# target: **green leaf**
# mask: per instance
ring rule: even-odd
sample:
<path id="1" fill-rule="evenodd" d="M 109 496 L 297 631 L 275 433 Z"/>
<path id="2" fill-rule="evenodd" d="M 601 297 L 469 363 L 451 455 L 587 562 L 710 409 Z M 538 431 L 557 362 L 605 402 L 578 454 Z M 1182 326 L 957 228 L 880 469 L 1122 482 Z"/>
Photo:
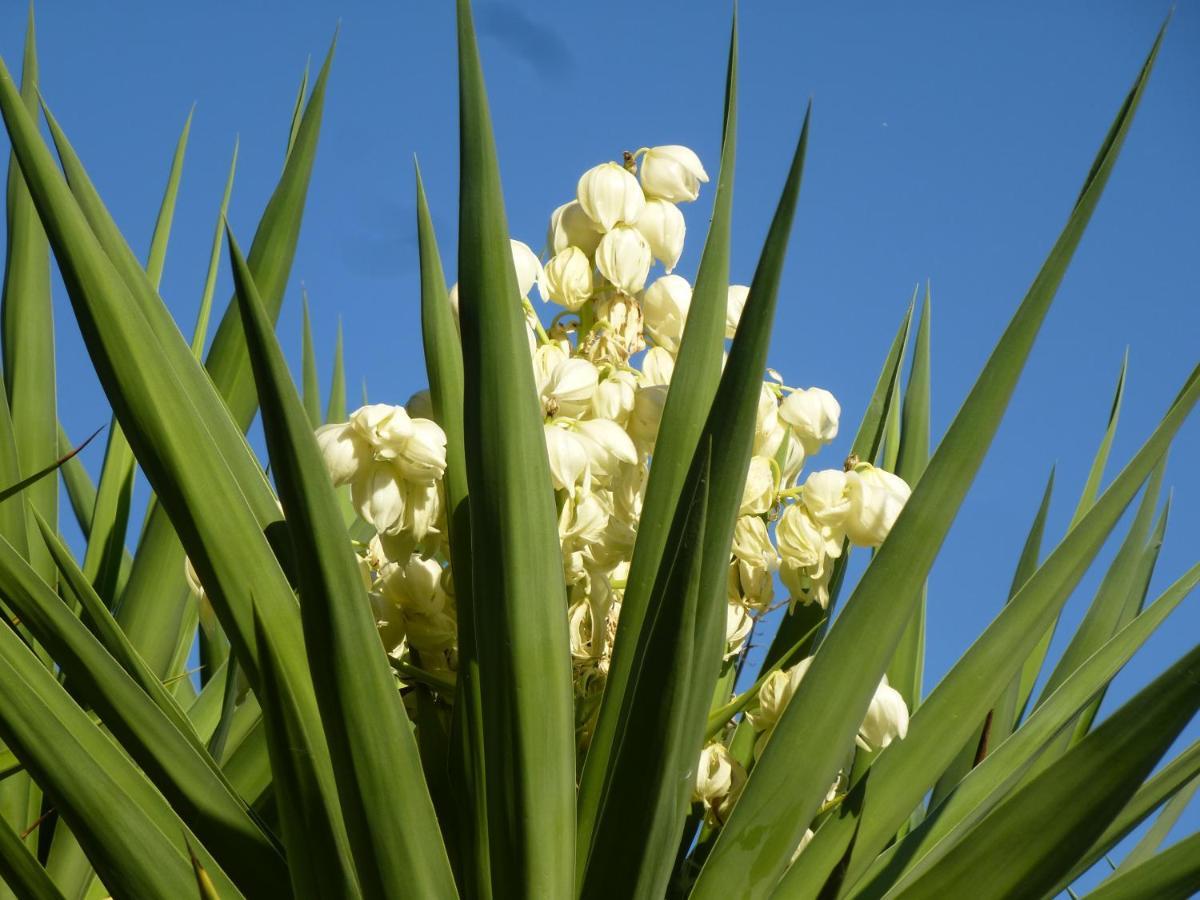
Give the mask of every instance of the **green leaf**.
<path id="1" fill-rule="evenodd" d="M 62 900 L 63 896 L 35 856 L 13 829 L 6 824 L 0 823 L 0 881 L 19 896 L 31 900 Z"/>
<path id="2" fill-rule="evenodd" d="M 0 303 L 0 342 L 2 348 L 4 380 L 20 472 L 24 476 L 58 456 L 54 340 L 48 239 L 15 152 L 9 161 L 6 199 L 7 251 Z M 20 105 L 28 115 L 37 116 L 39 79 L 33 12 L 30 8 L 25 42 L 20 95 L 14 89 L 10 102 Z M 26 498 L 29 508 L 38 510 L 48 521 L 57 522 L 57 480 L 51 479 L 33 485 Z M 54 565 L 39 542 L 31 541 L 28 547 L 31 563 L 43 578 L 53 578 Z M 33 534 L 32 522 L 26 525 L 27 534 Z"/>
<path id="3" fill-rule="evenodd" d="M 187 847 L 194 874 L 196 879 L 198 896 L 203 900 L 220 900 L 219 896 L 213 883 L 203 865 L 188 843 Z"/>
<path id="4" fill-rule="evenodd" d="M 76 448 L 23 479 L 0 490 L 0 503 L 23 491 L 56 471 L 83 450 L 99 433 L 101 429 L 98 429 Z"/>
<path id="5" fill-rule="evenodd" d="M 915 338 L 913 362 L 902 404 L 900 434 L 895 472 L 912 487 L 918 482 L 929 459 L 930 447 L 931 368 L 930 354 L 931 291 L 927 283 L 924 303 Z M 921 701 L 925 643 L 925 628 L 926 586 L 922 585 L 917 603 L 887 670 L 888 681 L 903 697 L 910 711 L 914 711 Z"/>
<path id="6" fill-rule="evenodd" d="M 575 837 L 575 745 L 565 593 L 555 507 L 540 412 L 527 349 L 526 326 L 518 296 L 491 125 L 469 3 L 462 0 L 457 5 L 460 97 L 460 141 L 459 304 L 464 366 L 464 427 L 472 533 L 489 537 L 472 546 L 472 584 L 489 584 L 488 602 L 475 604 L 476 634 L 488 636 L 478 646 L 483 702 L 484 745 L 505 748 L 488 758 L 485 775 L 494 890 L 499 896 L 566 897 L 572 892 Z"/>
<path id="7" fill-rule="evenodd" d="M 356 878 L 352 861 L 340 847 L 339 835 L 312 759 L 304 748 L 305 727 L 297 715 L 298 700 L 290 691 L 279 661 L 270 646 L 265 625 L 254 610 L 256 634 L 262 647 L 261 684 L 258 693 L 262 711 L 263 731 L 269 753 L 269 772 L 279 813 L 292 888 L 298 898 L 346 897 L 355 898 L 363 896 Z"/>
<path id="8" fill-rule="evenodd" d="M 0 683 L 7 699 L 0 713 L 0 734 L 44 789 L 109 890 L 120 896 L 186 897 L 195 885 L 183 842 L 183 836 L 190 833 L 165 800 L 108 736 L 99 730 L 65 692 L 53 676 L 9 628 L 0 628 Z M 204 861 L 223 896 L 242 896 L 221 868 L 204 852 Z"/>
<path id="9" fill-rule="evenodd" d="M 602 805 L 603 817 L 597 822 L 581 898 L 662 897 L 672 869 L 680 832 L 689 809 L 693 779 L 686 776 L 695 769 L 708 698 L 691 683 L 696 669 L 703 664 L 698 654 L 714 649 L 701 644 L 701 582 L 712 446 L 704 446 L 699 476 L 691 480 L 676 512 L 652 602 L 651 614 L 641 632 L 637 660 L 618 733 L 620 738 L 612 757 L 611 788 Z"/>
<path id="10" fill-rule="evenodd" d="M 1050 889 L 1120 810 L 1200 706 L 1200 644 L 1118 710 L 1059 760 L 996 807 L 942 857 L 927 867 L 919 863 L 888 895 L 909 899 L 946 897 L 964 883 L 971 883 L 973 896 L 1003 898 L 1019 893 L 1033 896 Z M 1028 840 L 1036 832 L 1037 841 Z"/>
<path id="11" fill-rule="evenodd" d="M 355 554 L 340 523 L 338 505 L 309 416 L 298 397 L 246 263 L 231 233 L 227 234 L 236 290 L 256 383 L 270 460 L 295 552 L 305 644 L 316 693 L 360 886 L 369 896 L 454 896 L 455 888 L 430 796 L 424 781 L 417 746 L 382 647 Z"/>
<path id="12" fill-rule="evenodd" d="M 1041 324 L 1103 188 L 1130 123 L 1159 46 L 1158 39 L 1103 145 L 1066 227 L 942 441 L 884 544 L 878 549 L 842 613 L 838 616 L 781 718 L 702 871 L 692 894 L 699 900 L 737 894 L 756 898 L 772 891 L 839 769 L 910 614 L 923 582 L 994 436 Z M 806 760 L 798 771 L 796 759 Z"/>
<path id="13" fill-rule="evenodd" d="M 189 111 L 183 130 L 177 142 L 169 173 L 167 183 L 154 228 L 146 265 L 147 276 L 157 289 L 161 281 L 177 198 L 186 148 L 195 107 Z"/>
<path id="14" fill-rule="evenodd" d="M 68 499 L 77 523 L 85 539 L 87 539 L 96 498 L 96 487 L 82 462 L 73 455 L 60 468 L 63 484 L 67 491 Z M 61 458 L 70 454 L 73 445 L 60 423 L 58 429 L 58 453 Z M 8 533 L 6 528 L 4 535 L 14 546 L 19 546 Z M 3 437 L 0 435 L 0 454 L 2 454 L 4 445 Z M 7 408 L 6 401 L 0 409 L 0 417 Z"/>
<path id="15" fill-rule="evenodd" d="M 1082 874 L 1129 833 L 1157 808 L 1173 796 L 1200 773 L 1200 741 L 1195 741 L 1145 782 L 1060 883 L 1060 888 Z"/>
<path id="16" fill-rule="evenodd" d="M 191 348 L 196 359 L 202 359 L 206 341 L 222 248 L 225 222 L 232 191 L 239 149 L 239 140 L 235 138 L 230 164 L 217 217 L 205 280 L 192 337 Z"/>
<path id="17" fill-rule="evenodd" d="M 481 675 L 476 643 L 468 480 L 463 417 L 463 363 L 460 339 L 452 313 L 432 219 L 420 173 L 416 163 L 417 225 L 420 261 L 422 339 L 434 416 L 447 436 L 447 463 L 443 478 L 458 629 L 458 668 L 447 765 L 454 798 L 463 893 L 478 898 L 491 897 L 491 887 Z"/>
<path id="18" fill-rule="evenodd" d="M 312 334 L 309 301 L 306 289 L 302 289 L 302 388 L 303 406 L 313 430 L 322 424 L 320 405 L 320 390 L 316 357 Z"/>
<path id="19" fill-rule="evenodd" d="M 1184 812 L 1200 787 L 1200 778 L 1195 778 L 1167 801 L 1152 825 L 1118 866 L 1114 875 L 1119 875 L 1148 860 L 1154 855 Z"/>
<path id="20" fill-rule="evenodd" d="M 1052 467 L 1037 511 L 1018 560 L 1006 602 L 1010 602 L 1025 582 L 1038 568 L 1047 517 L 1054 486 L 1056 467 Z M 997 745 L 1003 742 L 1016 728 L 1024 713 L 1022 695 L 1023 664 L 1021 671 L 1012 680 L 996 705 L 990 727 L 990 741 Z"/>
<path id="21" fill-rule="evenodd" d="M 1159 599 L 1080 666 L 1024 724 L 968 772 L 942 804 L 933 808 L 920 825 L 898 843 L 873 860 L 869 852 L 861 855 L 846 883 L 851 883 L 866 866 L 866 873 L 850 892 L 856 896 L 873 897 L 882 895 L 898 876 L 931 852 L 942 853 L 1018 784 L 1047 743 L 1063 732 L 1077 712 L 1123 666 L 1200 582 L 1200 565 L 1195 566 L 1168 588 Z M 907 737 L 895 750 L 903 749 L 910 759 L 909 766 L 880 766 L 872 776 L 883 776 L 867 786 L 869 808 L 877 808 L 891 798 L 898 807 L 910 801 L 911 793 L 904 799 L 903 779 L 912 775 L 914 759 L 923 747 L 907 745 Z M 939 723 L 915 721 L 929 739 Z"/>
<path id="22" fill-rule="evenodd" d="M 882 442 L 889 409 L 897 402 L 904 357 L 915 306 L 911 302 L 891 345 L 853 443 L 851 455 L 864 459 L 874 459 Z M 763 669 L 770 667 L 804 634 L 810 631 L 814 623 L 825 622 L 815 634 L 810 647 L 819 643 L 836 602 L 851 550 L 849 542 L 843 542 L 842 552 L 835 565 L 829 588 L 830 598 L 828 611 L 815 604 L 798 604 L 784 617 L 764 657 Z M 810 655 L 807 649 L 801 656 Z"/>
<path id="23" fill-rule="evenodd" d="M 344 362 L 344 343 L 342 322 L 339 316 L 334 355 L 334 362 L 331 375 L 330 388 L 326 413 L 325 421 L 329 423 L 344 422 L 347 418 L 347 404 Z"/>
<path id="24" fill-rule="evenodd" d="M 155 698 L 124 669 L 7 542 L 0 540 L 0 592 L 59 666 L 72 693 L 96 711 L 107 728 L 227 870 L 245 889 L 266 894 L 285 874 L 284 863 L 273 842 L 234 793 L 181 714 L 169 715 L 164 710 L 171 702 L 159 684 Z M 72 587 L 87 588 L 86 582 Z"/>
<path id="25" fill-rule="evenodd" d="M 1166 850 L 1151 857 L 1126 870 L 1121 868 L 1111 877 L 1086 896 L 1091 900 L 1139 900 L 1150 897 L 1160 900 L 1189 900 L 1200 888 L 1200 833 L 1194 833 Z"/>
<path id="26" fill-rule="evenodd" d="M 668 533 L 720 379 L 728 289 L 737 110 L 737 19 L 735 10 L 731 30 L 726 78 L 720 163 L 711 218 L 672 379 L 663 410 L 637 536 L 605 687 L 582 771 L 579 784 L 576 881 L 581 886 L 586 861 L 608 781 L 611 755 L 617 738 L 616 731 L 633 669 L 641 628 L 649 612 L 650 598 L 664 554 Z"/>
<path id="27" fill-rule="evenodd" d="M 1128 352 L 1126 352 L 1121 366 L 1105 431 L 1095 456 L 1080 499 L 1073 514 L 1070 525 L 1074 525 L 1094 502 L 1107 462 L 1118 421 L 1124 393 L 1128 362 Z M 1018 712 L 1018 716 L 1022 716 L 1031 698 L 1055 632 L 1057 621 L 1047 630 L 1022 668 L 1019 691 L 1015 708 Z"/>
<path id="28" fill-rule="evenodd" d="M 311 58 L 306 61 L 302 78 L 295 101 L 290 125 L 285 158 L 290 158 L 293 149 L 299 136 L 299 131 L 303 120 L 304 106 L 304 98 L 307 93 L 311 66 Z"/>

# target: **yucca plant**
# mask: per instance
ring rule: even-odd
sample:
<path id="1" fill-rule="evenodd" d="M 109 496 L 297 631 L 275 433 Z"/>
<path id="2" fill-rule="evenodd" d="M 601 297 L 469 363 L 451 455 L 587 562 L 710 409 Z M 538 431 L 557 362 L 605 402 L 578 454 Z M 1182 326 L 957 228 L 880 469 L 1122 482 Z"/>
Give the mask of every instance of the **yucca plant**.
<path id="1" fill-rule="evenodd" d="M 1003 610 L 932 690 L 922 689 L 925 580 L 1004 413 L 1043 319 L 1107 181 L 1151 73 L 1161 32 L 1103 142 L 1062 232 L 937 448 L 930 451 L 930 296 L 901 323 L 845 463 L 799 478 L 802 465 L 836 433 L 840 409 L 828 393 L 764 380 L 771 325 L 810 134 L 808 113 L 749 289 L 728 286 L 737 104 L 737 30 L 732 31 L 714 208 L 695 282 L 646 279 L 655 257 L 669 270 L 680 256 L 681 212 L 709 176 L 686 147 L 648 148 L 584 174 L 576 201 L 554 212 L 546 263 L 510 241 L 469 2 L 458 0 L 461 171 L 457 286 L 448 290 L 425 196 L 417 176 L 422 325 L 429 387 L 403 407 L 374 404 L 348 414 L 340 349 L 324 416 L 306 310 L 302 387 L 295 387 L 274 334 L 299 231 L 333 53 L 296 99 L 283 171 L 245 257 L 225 223 L 230 169 L 195 332 L 186 340 L 158 295 L 188 130 L 180 138 L 146 264 L 132 253 L 38 89 L 31 18 L 20 88 L 0 64 L 0 110 L 10 139 L 0 435 L 0 663 L 0 876 L 12 897 L 855 897 L 1054 896 L 1160 808 L 1155 825 L 1094 892 L 1096 898 L 1184 897 L 1200 886 L 1200 835 L 1158 849 L 1200 781 L 1200 746 L 1154 769 L 1200 706 L 1200 644 L 1105 719 L 1097 713 L 1110 680 L 1200 580 L 1200 564 L 1145 603 L 1167 519 L 1159 504 L 1167 448 L 1200 397 L 1200 371 L 1193 372 L 1138 451 L 1101 491 L 1125 378 L 1069 530 L 1047 555 L 1042 550 L 1052 480 L 1032 525 Z M 56 421 L 50 250 L 113 413 L 102 470 L 94 484 Z M 1138 493 L 1138 507 L 1081 625 L 1053 666 L 1046 657 L 1058 614 Z M 773 604 L 776 566 L 790 602 L 759 673 L 742 672 L 748 630 Z M 204 355 L 216 275 L 224 246 L 237 289 Z M 134 554 L 125 550 L 135 466 L 154 488 Z M 59 536 L 56 471 L 87 542 L 80 558 Z M 546 327 L 525 298 L 533 281 L 566 310 Z M 243 435 L 261 411 L 267 471 Z M 851 551 L 873 548 L 857 583 L 845 579 Z M 197 644 L 200 677 L 186 670 Z"/>

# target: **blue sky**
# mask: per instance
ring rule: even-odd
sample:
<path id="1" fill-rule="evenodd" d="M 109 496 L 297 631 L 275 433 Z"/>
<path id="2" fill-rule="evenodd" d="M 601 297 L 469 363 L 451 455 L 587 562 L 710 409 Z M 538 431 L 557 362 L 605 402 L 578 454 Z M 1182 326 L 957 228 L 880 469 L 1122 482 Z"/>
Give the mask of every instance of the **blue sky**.
<path id="1" fill-rule="evenodd" d="M 742 4 L 740 129 L 735 208 L 734 279 L 749 280 L 808 97 L 815 101 L 809 155 L 770 361 L 792 384 L 828 387 L 843 403 L 846 432 L 823 461 L 840 460 L 913 286 L 933 280 L 934 439 L 950 420 L 1065 220 L 1083 177 L 1167 10 L 1167 3 L 814 4 L 755 0 Z M 457 192 L 454 22 L 451 3 L 120 4 L 43 4 L 38 19 L 43 91 L 133 246 L 145 252 L 175 139 L 193 101 L 197 109 L 163 287 L 164 297 L 190 333 L 231 144 L 242 137 L 230 221 L 245 245 L 278 174 L 294 92 L 308 54 L 320 59 L 339 20 L 341 30 L 316 169 L 280 333 L 298 362 L 300 283 L 310 294 L 323 373 L 327 375 L 338 317 L 344 317 L 352 401 L 363 378 L 373 399 L 401 402 L 422 383 L 411 155 L 420 158 L 449 274 L 453 274 Z M 931 575 L 928 674 L 939 677 L 996 614 L 1050 466 L 1058 464 L 1058 486 L 1047 533 L 1048 547 L 1061 538 L 1103 427 L 1122 354 L 1130 347 L 1130 379 L 1109 475 L 1137 449 L 1197 361 L 1200 336 L 1198 221 L 1200 211 L 1200 4 L 1180 4 L 1125 151 L 1056 301 L 991 452 Z M 549 211 L 571 197 L 579 172 L 643 144 L 680 143 L 693 147 L 716 175 L 729 5 L 662 1 L 621 10 L 611 4 L 481 2 L 476 9 L 513 235 L 540 248 Z M 1192 419 L 1177 439 L 1168 473 L 1175 501 L 1152 595 L 1195 562 L 1200 522 L 1200 420 Z M 61 288 L 56 297 L 61 414 L 71 434 L 84 436 L 109 418 Z M 1192 597 L 1117 680 L 1108 709 L 1185 651 L 1200 633 L 1200 601 Z M 0 55 L 17 68 L 25 10 L 13 1 L 0 9 Z M 687 212 L 692 237 L 679 271 L 693 273 L 711 200 L 709 190 Z M 1067 608 L 1065 623 L 1079 621 L 1111 546 Z M 1195 808 L 1177 833 L 1200 826 Z M 102 445 L 84 458 L 97 471 Z"/>

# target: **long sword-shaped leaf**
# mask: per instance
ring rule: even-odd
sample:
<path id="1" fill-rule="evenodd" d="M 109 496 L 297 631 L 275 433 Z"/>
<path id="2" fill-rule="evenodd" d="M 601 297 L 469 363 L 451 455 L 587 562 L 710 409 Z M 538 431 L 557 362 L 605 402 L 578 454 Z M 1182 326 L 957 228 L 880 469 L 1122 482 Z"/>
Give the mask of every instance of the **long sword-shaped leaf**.
<path id="1" fill-rule="evenodd" d="M 1024 724 L 964 777 L 944 803 L 932 810 L 916 829 L 873 861 L 869 853 L 862 854 L 846 883 L 851 883 L 868 863 L 865 875 L 851 890 L 851 896 L 875 897 L 883 894 L 896 878 L 931 852 L 945 852 L 959 836 L 997 804 L 1015 786 L 1047 743 L 1062 732 L 1080 707 L 1118 672 L 1123 666 L 1200 582 L 1200 568 L 1198 564 L 1167 589 L 1161 598 L 1089 658 Z M 872 773 L 886 776 L 878 781 L 881 802 L 897 797 L 898 779 L 906 776 L 905 767 L 897 766 Z M 872 793 L 868 801 L 873 805 L 877 797 Z"/>
<path id="2" fill-rule="evenodd" d="M 0 712 L 0 734 L 42 786 L 109 890 L 118 895 L 138 897 L 186 897 L 194 884 L 183 841 L 190 832 L 168 804 L 109 737 L 98 729 L 60 686 L 51 672 L 31 653 L 9 627 L 0 627 L 0 683 L 7 699 Z M 242 896 L 221 868 L 204 852 L 204 862 L 223 896 Z"/>
<path id="3" fill-rule="evenodd" d="M 487 757 L 486 784 L 493 887 L 504 897 L 568 897 L 572 890 L 575 848 L 575 744 L 565 594 L 553 491 L 510 246 L 490 118 L 469 3 L 458 0 L 460 132 L 459 297 L 464 369 L 464 427 L 472 535 L 487 536 L 472 545 L 472 586 L 489 585 L 474 605 L 483 698 L 484 746 L 502 748 Z"/>
<path id="4" fill-rule="evenodd" d="M 1128 352 L 1126 352 L 1120 369 L 1105 431 L 1092 463 L 1079 501 L 1072 516 L 1071 525 L 1075 524 L 1089 508 L 1097 495 L 1113 442 L 1123 399 L 1128 365 Z M 1041 671 L 1057 626 L 1056 621 L 1042 636 L 1033 652 L 1023 665 L 1017 697 L 1016 709 L 1018 717 L 1023 716 Z"/>
<path id="5" fill-rule="evenodd" d="M 421 312 L 423 347 L 434 415 L 447 437 L 447 462 L 443 478 L 458 629 L 458 668 L 450 742 L 450 756 L 446 763 L 454 796 L 460 864 L 460 883 L 463 893 L 474 898 L 491 897 L 482 693 L 475 627 L 474 593 L 472 583 L 470 515 L 463 416 L 463 366 L 460 340 L 449 303 L 445 277 L 419 167 L 416 172 L 417 214 L 421 285 Z"/>
<path id="6" fill-rule="evenodd" d="M 12 828 L 5 824 L 0 827 L 0 880 L 11 890 L 18 892 L 17 896 L 31 900 L 62 900 L 63 896 L 35 856 Z"/>
<path id="7" fill-rule="evenodd" d="M 235 139 L 229 168 L 217 217 L 205 280 L 192 337 L 191 348 L 194 356 L 198 359 L 202 359 L 206 341 L 221 254 L 225 222 L 232 191 L 239 149 L 239 140 Z"/>
<path id="8" fill-rule="evenodd" d="M 0 342 L 3 346 L 4 379 L 17 454 L 23 476 L 57 457 L 57 442 L 54 334 L 50 282 L 49 243 L 15 152 L 9 161 L 6 199 L 7 247 L 2 292 L 0 296 Z M 38 103 L 38 66 L 33 15 L 31 6 L 25 42 L 20 96 L 12 98 L 23 106 L 27 114 L 36 116 Z M 29 508 L 37 510 L 52 523 L 57 521 L 57 484 L 53 479 L 34 485 L 26 497 Z M 31 541 L 28 547 L 32 564 L 43 578 L 53 578 L 54 566 L 40 542 Z M 27 533 L 33 534 L 32 521 L 27 526 Z"/>
<path id="9" fill-rule="evenodd" d="M 971 883 L 973 897 L 1002 898 L 1018 895 L 1036 896 L 1051 888 L 1128 800 L 1200 706 L 1200 646 L 1196 647 L 1118 710 L 1067 754 L 999 805 L 945 855 L 927 868 L 919 865 L 886 896 L 910 899 L 945 897 L 964 884 Z M 1036 832 L 1038 840 L 1028 840 Z"/>
<path id="10" fill-rule="evenodd" d="M 634 656 L 667 539 L 669 528 L 720 377 L 729 279 L 729 262 L 736 137 L 737 51 L 737 18 L 735 9 L 730 38 L 725 91 L 720 165 L 711 218 L 670 389 L 664 407 L 624 599 L 605 688 L 581 776 L 578 803 L 577 880 L 580 884 L 603 794 L 607 789 L 609 764 L 625 694 L 636 661 Z"/>
<path id="11" fill-rule="evenodd" d="M 852 445 L 851 455 L 864 459 L 875 459 L 882 440 L 890 409 L 896 402 L 902 375 L 904 357 L 915 306 L 910 303 L 890 347 Z M 782 620 L 764 658 L 762 666 L 763 671 L 774 665 L 801 636 L 810 632 L 815 624 L 820 623 L 809 646 L 815 646 L 823 635 L 830 619 L 830 613 L 836 602 L 851 550 L 849 542 L 843 542 L 842 554 L 836 562 L 829 586 L 830 599 L 828 612 L 817 604 L 797 604 Z M 810 655 L 809 648 L 805 648 L 801 656 Z"/>
<path id="12" fill-rule="evenodd" d="M 313 429 L 322 425 L 319 382 L 316 355 L 313 339 L 308 295 L 306 288 L 302 293 L 302 398 L 303 406 Z"/>
<path id="13" fill-rule="evenodd" d="M 456 891 L 422 769 L 415 741 L 381 645 L 354 552 L 340 524 L 340 513 L 309 416 L 296 392 L 247 265 L 230 232 L 228 239 L 235 284 L 255 379 L 272 468 L 295 551 L 305 643 L 316 690 L 360 886 L 369 897 L 425 896 L 450 898 Z"/>
<path id="14" fill-rule="evenodd" d="M 1056 467 L 1052 467 L 1037 511 L 1018 560 L 1006 603 L 1010 602 L 1025 582 L 1038 569 L 1046 522 L 1053 493 Z M 998 747 L 1015 729 L 1022 714 L 1021 701 L 1023 664 L 1021 672 L 1011 680 L 994 709 L 990 729 L 990 741 Z"/>
<path id="15" fill-rule="evenodd" d="M 1114 874 L 1118 875 L 1152 858 L 1156 852 L 1185 811 L 1200 787 L 1200 779 L 1195 779 L 1173 796 L 1163 807 L 1153 824 L 1119 864 Z"/>
<path id="16" fill-rule="evenodd" d="M 707 699 L 690 684 L 699 662 L 696 652 L 708 649 L 699 645 L 702 565 L 712 446 L 705 447 L 701 469 L 678 506 L 655 593 L 659 598 L 641 632 L 638 659 L 619 742 L 613 753 L 613 792 L 604 798 L 603 818 L 598 822 L 581 896 L 591 898 L 662 896 L 674 864 L 674 852 L 689 805 L 692 782 L 685 774 L 694 766 L 704 722 L 697 702 Z M 610 827 L 614 821 L 623 821 L 625 828 Z M 636 689 L 653 684 L 654 691 Z"/>
<path id="17" fill-rule="evenodd" d="M 1110 878 L 1085 896 L 1090 900 L 1143 900 L 1148 897 L 1157 900 L 1189 900 L 1200 890 L 1200 833 L 1196 833 L 1180 841 L 1168 849 L 1148 858 L 1127 870 L 1121 868 Z"/>
<path id="18" fill-rule="evenodd" d="M 207 847 L 246 891 L 266 897 L 286 874 L 284 862 L 270 837 L 238 798 L 186 723 L 182 724 L 164 712 L 165 698 L 152 699 L 67 607 L 6 542 L 0 541 L 0 593 L 59 665 L 72 692 L 87 703 Z"/>
<path id="19" fill-rule="evenodd" d="M 330 423 L 346 421 L 347 413 L 347 404 L 344 362 L 344 341 L 342 320 L 339 316 L 334 353 L 334 361 L 331 374 L 330 387 L 325 417 L 325 421 Z"/>
<path id="20" fill-rule="evenodd" d="M 1063 232 L 942 441 L 889 536 L 876 553 L 841 615 L 837 618 L 781 718 L 702 871 L 693 893 L 700 900 L 741 892 L 752 898 L 772 891 L 839 769 L 910 614 L 910 609 L 993 438 L 1054 295 L 1107 180 L 1142 93 L 1161 40 L 1161 33 L 1105 140 Z M 796 759 L 806 760 L 798 772 Z"/>
<path id="21" fill-rule="evenodd" d="M 900 438 L 895 472 L 911 486 L 917 483 L 929 459 L 930 447 L 930 417 L 931 395 L 930 350 L 931 291 L 927 284 L 924 302 L 915 339 L 912 366 L 902 405 Z M 887 670 L 889 683 L 902 694 L 910 711 L 915 710 L 921 700 L 925 645 L 925 627 L 926 587 L 922 584 L 920 597 Z"/>

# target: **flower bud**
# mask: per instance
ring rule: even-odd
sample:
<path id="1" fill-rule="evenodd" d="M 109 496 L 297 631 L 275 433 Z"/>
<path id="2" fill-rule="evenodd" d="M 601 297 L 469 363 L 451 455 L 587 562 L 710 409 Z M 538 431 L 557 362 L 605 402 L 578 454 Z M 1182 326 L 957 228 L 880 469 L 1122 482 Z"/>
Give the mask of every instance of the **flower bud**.
<path id="1" fill-rule="evenodd" d="M 770 459 L 762 456 L 753 456 L 750 461 L 739 512 L 740 516 L 758 516 L 766 513 L 774 502 L 775 492 L 775 479 Z"/>
<path id="2" fill-rule="evenodd" d="M 831 393 L 821 388 L 814 387 L 803 390 L 797 390 L 786 396 L 780 406 L 779 415 L 782 420 L 792 427 L 794 435 L 800 440 L 807 455 L 813 455 L 837 436 L 840 413 L 840 405 Z"/>
<path id="3" fill-rule="evenodd" d="M 909 712 L 902 695 L 888 684 L 888 676 L 884 675 L 872 699 L 865 718 L 861 725 L 855 743 L 868 752 L 880 750 L 888 746 L 896 738 L 902 739 L 906 737 L 909 723 Z"/>
<path id="4" fill-rule="evenodd" d="M 510 239 L 514 267 L 520 297 L 527 297 L 535 284 L 539 285 L 539 293 L 541 293 L 541 285 L 543 278 L 542 266 L 537 256 L 527 244 L 514 239 Z"/>
<path id="5" fill-rule="evenodd" d="M 389 564 L 381 573 L 380 591 L 384 596 L 408 613 L 420 615 L 431 615 L 444 610 L 446 597 L 439 587 L 443 569 L 436 559 L 427 559 L 414 553 L 404 564 Z"/>
<path id="6" fill-rule="evenodd" d="M 583 251 L 574 246 L 569 246 L 552 258 L 544 270 L 544 294 L 551 300 L 573 311 L 577 310 L 590 298 L 593 288 L 592 264 Z"/>
<path id="7" fill-rule="evenodd" d="M 846 474 L 846 493 L 849 500 L 849 510 L 843 526 L 850 541 L 858 546 L 877 547 L 884 541 L 911 493 L 910 487 L 904 480 L 889 472 L 869 465 L 862 465 Z"/>
<path id="8" fill-rule="evenodd" d="M 730 339 L 734 337 L 749 293 L 749 287 L 742 285 L 730 285 L 727 294 L 726 322 L 725 337 Z"/>
<path id="9" fill-rule="evenodd" d="M 773 729 L 795 692 L 804 675 L 811 664 L 813 657 L 808 657 L 786 670 L 775 670 L 767 677 L 758 691 L 758 708 L 747 712 L 747 717 L 754 728 L 760 731 Z"/>
<path id="10" fill-rule="evenodd" d="M 605 278 L 620 290 L 632 295 L 642 289 L 652 264 L 651 248 L 645 237 L 634 226 L 621 224 L 615 226 L 603 236 L 596 250 L 596 267 Z"/>
<path id="11" fill-rule="evenodd" d="M 636 376 L 632 372 L 624 371 L 612 371 L 598 386 L 592 398 L 591 413 L 595 418 L 612 420 L 624 428 L 634 407 L 637 384 Z"/>
<path id="12" fill-rule="evenodd" d="M 675 361 L 671 353 L 661 346 L 656 346 L 649 349 L 643 359 L 641 369 L 644 384 L 657 385 L 669 385 L 674 369 Z"/>
<path id="13" fill-rule="evenodd" d="M 642 452 L 650 452 L 655 444 L 668 389 L 663 385 L 648 385 L 639 389 L 636 395 L 634 409 L 628 426 L 630 435 Z"/>
<path id="14" fill-rule="evenodd" d="M 665 145 L 648 149 L 641 159 L 641 181 L 646 195 L 678 203 L 694 201 L 699 196 L 699 183 L 707 183 L 709 178 L 696 154 L 689 148 L 678 145 Z"/>
<path id="15" fill-rule="evenodd" d="M 704 803 L 707 807 L 717 806 L 729 794 L 733 786 L 734 776 L 734 767 L 739 765 L 722 743 L 711 743 L 702 750 L 697 767 L 692 802 Z"/>
<path id="16" fill-rule="evenodd" d="M 731 603 L 726 605 L 727 613 L 726 646 L 725 658 L 729 659 L 735 656 L 741 651 L 753 628 L 754 620 L 745 606 L 739 604 Z"/>
<path id="17" fill-rule="evenodd" d="M 686 225 L 682 212 L 671 202 L 660 199 L 649 199 L 637 221 L 635 226 L 647 240 L 654 258 L 662 262 L 668 274 L 672 272 L 682 254 L 686 230 Z"/>
<path id="18" fill-rule="evenodd" d="M 603 233 L 584 211 L 578 200 L 574 200 L 559 207 L 552 214 L 547 236 L 547 245 L 556 255 L 570 246 L 575 246 L 588 256 L 592 256 Z"/>
<path id="19" fill-rule="evenodd" d="M 316 431 L 316 438 L 322 453 L 326 468 L 334 484 L 339 486 L 349 483 L 360 469 L 370 458 L 370 447 L 367 441 L 352 427 L 347 423 L 337 423 L 321 426 Z"/>
<path id="20" fill-rule="evenodd" d="M 673 353 L 678 352 L 691 299 L 692 289 L 686 279 L 677 275 L 666 275 L 655 280 L 645 291 L 643 298 L 643 312 L 647 331 L 658 345 Z"/>
<path id="21" fill-rule="evenodd" d="M 611 161 L 594 167 L 583 174 L 577 183 L 577 200 L 584 213 L 604 231 L 609 231 L 619 223 L 635 223 L 644 208 L 645 197 L 637 179 L 623 167 Z"/>
<path id="22" fill-rule="evenodd" d="M 850 501 L 847 491 L 847 474 L 837 469 L 829 469 L 811 473 L 804 483 L 802 491 L 804 505 L 813 518 L 818 524 L 837 529 L 842 527 L 850 511 Z"/>

